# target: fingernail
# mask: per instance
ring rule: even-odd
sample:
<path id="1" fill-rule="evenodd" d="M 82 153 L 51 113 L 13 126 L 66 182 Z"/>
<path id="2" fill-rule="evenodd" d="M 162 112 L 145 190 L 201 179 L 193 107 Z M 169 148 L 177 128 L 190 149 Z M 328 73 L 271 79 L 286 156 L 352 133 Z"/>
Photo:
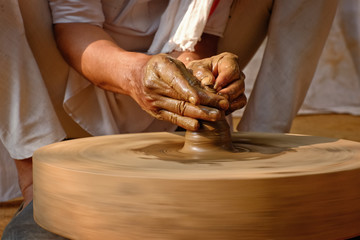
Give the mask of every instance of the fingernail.
<path id="1" fill-rule="evenodd" d="M 196 124 L 195 122 L 193 126 L 192 126 L 194 130 L 195 131 L 199 129 L 200 128 L 200 124 L 197 120 Z"/>
<path id="2" fill-rule="evenodd" d="M 214 120 L 216 120 L 220 118 L 221 116 L 220 112 L 217 110 L 213 110 L 209 112 L 209 116 Z"/>
<path id="3" fill-rule="evenodd" d="M 204 77 L 201 81 L 202 84 L 206 86 L 213 87 L 212 79 L 208 77 Z"/>
<path id="4" fill-rule="evenodd" d="M 189 99 L 190 103 L 194 104 L 195 106 L 197 103 L 197 99 L 196 101 L 195 97 L 190 97 Z"/>
<path id="5" fill-rule="evenodd" d="M 222 89 L 220 85 L 219 87 L 219 84 L 216 82 L 213 88 L 218 92 Z"/>
<path id="6" fill-rule="evenodd" d="M 221 108 L 221 109 L 225 110 L 229 108 L 229 104 L 228 100 L 224 99 L 225 100 L 221 100 L 220 99 L 219 104 Z"/>
<path id="7" fill-rule="evenodd" d="M 197 121 L 193 122 L 195 121 L 189 121 L 189 123 L 188 121 L 185 125 L 181 126 L 187 130 L 191 131 L 195 131 L 199 129 L 200 127 L 200 123 Z"/>

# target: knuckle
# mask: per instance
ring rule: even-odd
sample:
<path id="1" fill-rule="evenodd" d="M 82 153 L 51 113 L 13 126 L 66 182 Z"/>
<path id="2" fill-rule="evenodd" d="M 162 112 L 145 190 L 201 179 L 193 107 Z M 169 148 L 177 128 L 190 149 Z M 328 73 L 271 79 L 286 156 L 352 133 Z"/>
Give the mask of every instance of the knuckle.
<path id="1" fill-rule="evenodd" d="M 158 101 L 157 101 L 149 96 L 147 96 L 143 99 L 142 103 L 143 101 L 143 106 L 145 106 L 145 109 L 149 111 L 154 114 L 158 114 L 159 112 L 159 105 Z"/>
<path id="2" fill-rule="evenodd" d="M 159 120 L 164 120 L 164 117 L 161 113 L 161 111 L 155 110 L 149 110 L 148 112 L 154 117 Z"/>
<path id="3" fill-rule="evenodd" d="M 145 97 L 143 98 L 146 103 L 151 106 L 155 106 L 155 105 L 157 101 L 155 97 L 151 94 L 147 94 L 143 96 Z"/>
<path id="4" fill-rule="evenodd" d="M 176 112 L 180 115 L 184 116 L 186 110 L 188 105 L 186 102 L 182 101 L 178 101 L 176 104 Z"/>
<path id="5" fill-rule="evenodd" d="M 187 66 L 187 67 L 192 69 L 197 68 L 200 66 L 201 66 L 201 62 L 198 60 L 194 60 L 190 62 Z"/>
<path id="6" fill-rule="evenodd" d="M 237 60 L 238 60 L 238 56 L 236 54 L 229 52 L 225 52 L 223 53 L 224 55 L 225 56 L 232 59 Z"/>
<path id="7" fill-rule="evenodd" d="M 227 93 L 231 96 L 235 96 L 233 95 L 239 94 L 237 96 L 240 94 L 237 88 L 233 87 L 229 87 L 229 88 Z"/>
<path id="8" fill-rule="evenodd" d="M 178 123 L 178 119 L 176 115 L 172 113 L 171 112 L 168 116 L 168 121 L 170 121 L 172 123 L 177 125 Z"/>
<path id="9" fill-rule="evenodd" d="M 241 72 L 239 67 L 238 64 L 230 63 L 226 63 L 228 64 L 224 64 L 224 70 L 227 75 L 231 78 L 240 78 L 240 76 Z"/>
<path id="10" fill-rule="evenodd" d="M 231 104 L 231 109 L 235 110 L 243 108 L 247 103 L 247 99 L 244 94 L 243 96 L 242 94 L 242 96 Z"/>
<path id="11" fill-rule="evenodd" d="M 147 71 L 160 71 L 160 69 L 165 68 L 167 64 L 171 64 L 173 62 L 173 58 L 166 54 L 160 53 L 162 54 L 159 54 L 152 56 L 150 60 L 148 61 L 147 66 Z"/>
<path id="12" fill-rule="evenodd" d="M 151 88 L 153 88 L 153 84 L 154 82 L 152 78 L 148 77 L 147 77 L 143 80 L 143 84 L 145 88 L 153 89 Z"/>
<path id="13" fill-rule="evenodd" d="M 163 116 L 161 115 L 160 111 L 153 109 L 147 109 L 146 112 L 148 112 L 150 115 L 159 120 L 164 120 Z"/>
<path id="14" fill-rule="evenodd" d="M 159 111 L 154 111 L 154 116 L 159 120 L 166 120 L 166 117 L 164 115 L 164 111 L 162 110 L 157 110 Z"/>
<path id="15" fill-rule="evenodd" d="M 231 70 L 233 74 L 233 76 L 237 76 L 235 77 L 239 78 L 241 77 L 241 72 L 238 64 L 231 64 Z"/>
<path id="16" fill-rule="evenodd" d="M 152 60 L 156 62 L 164 60 L 168 58 L 169 56 L 167 54 L 161 53 L 159 54 L 157 54 L 152 57 Z"/>

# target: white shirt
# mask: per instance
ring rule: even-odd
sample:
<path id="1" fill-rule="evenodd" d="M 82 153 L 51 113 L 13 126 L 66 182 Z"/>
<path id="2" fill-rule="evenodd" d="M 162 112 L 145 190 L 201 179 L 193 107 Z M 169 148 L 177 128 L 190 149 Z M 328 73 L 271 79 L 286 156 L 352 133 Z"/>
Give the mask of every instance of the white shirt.
<path id="1" fill-rule="evenodd" d="M 207 20 L 211 6 L 212 0 L 190 1 L 140 0 L 132 0 L 128 1 L 120 0 L 49 0 L 54 23 L 68 23 L 77 22 L 93 24 L 104 28 L 115 40 L 121 47 L 129 51 L 147 52 L 151 48 L 151 54 L 156 54 L 162 52 L 169 52 L 178 47 L 184 48 L 183 43 L 193 42 L 193 44 L 185 47 L 191 50 L 201 36 L 203 30 L 216 35 L 220 36 L 224 30 L 230 9 L 231 0 L 221 0 L 213 15 Z M 167 121 L 159 124 L 157 120 L 141 109 L 137 103 L 129 96 L 107 92 L 92 85 L 72 68 L 68 80 L 64 103 L 64 108 L 73 119 L 92 135 L 97 135 L 154 131 L 172 131 L 177 127 Z M 192 29 L 188 26 L 198 26 Z M 178 38 L 170 38 L 174 35 Z M 99 113 L 94 116 L 94 112 Z"/>

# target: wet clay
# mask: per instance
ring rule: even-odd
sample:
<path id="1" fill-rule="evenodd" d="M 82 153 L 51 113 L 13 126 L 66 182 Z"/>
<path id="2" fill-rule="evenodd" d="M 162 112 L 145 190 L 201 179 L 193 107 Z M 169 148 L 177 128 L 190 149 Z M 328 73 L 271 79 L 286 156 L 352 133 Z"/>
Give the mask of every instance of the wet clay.
<path id="1" fill-rule="evenodd" d="M 198 131 L 191 131 L 187 130 L 185 134 L 184 141 L 179 143 L 163 142 L 159 144 L 153 144 L 144 148 L 138 148 L 132 149 L 134 152 L 143 153 L 151 157 L 157 156 L 159 160 L 171 161 L 175 161 L 186 164 L 192 163 L 203 164 L 215 164 L 220 162 L 239 161 L 244 161 L 268 158 L 283 154 L 287 151 L 295 151 L 285 147 L 274 146 L 267 144 L 254 144 L 244 139 L 232 138 L 229 125 L 223 116 L 222 119 L 216 122 L 202 121 L 204 120 L 199 121 L 201 125 Z"/>
<path id="2" fill-rule="evenodd" d="M 195 131 L 186 131 L 185 138 L 185 142 L 183 147 L 179 152 L 187 153 L 191 154 L 206 153 L 212 154 L 214 152 L 226 150 L 225 151 L 235 152 L 236 150 L 233 145 L 231 137 L 229 125 L 223 116 L 222 119 L 218 121 L 214 122 L 204 121 L 200 121 L 200 126 L 199 130 Z"/>

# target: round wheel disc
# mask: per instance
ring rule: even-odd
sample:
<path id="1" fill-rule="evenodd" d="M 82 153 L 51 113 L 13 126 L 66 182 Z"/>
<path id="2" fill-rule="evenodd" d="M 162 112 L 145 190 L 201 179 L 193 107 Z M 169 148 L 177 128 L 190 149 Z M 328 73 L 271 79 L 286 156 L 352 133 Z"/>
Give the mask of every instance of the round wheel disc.
<path id="1" fill-rule="evenodd" d="M 144 133 L 93 137 L 67 141 L 46 146 L 36 151 L 33 158 L 34 178 L 34 217 L 38 224 L 52 232 L 73 239 L 225 239 L 346 239 L 360 234 L 360 143 L 344 140 L 298 135 L 251 133 L 236 133 L 231 136 L 235 151 L 231 152 L 218 150 L 194 153 L 183 153 L 184 135 L 176 133 Z"/>

